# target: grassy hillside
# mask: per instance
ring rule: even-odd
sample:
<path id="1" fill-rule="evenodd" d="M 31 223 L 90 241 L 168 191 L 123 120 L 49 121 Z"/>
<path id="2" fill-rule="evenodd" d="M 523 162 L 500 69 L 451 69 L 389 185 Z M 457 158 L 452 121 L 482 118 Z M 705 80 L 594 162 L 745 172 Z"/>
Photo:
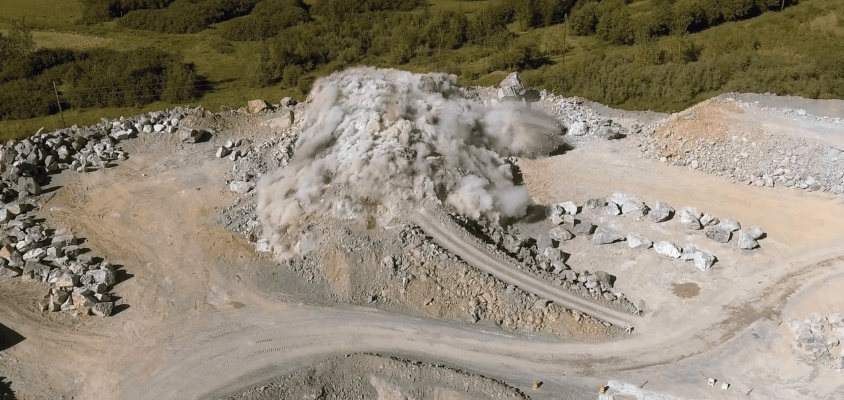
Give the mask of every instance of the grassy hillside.
<path id="1" fill-rule="evenodd" d="M 288 17 L 292 9 L 280 0 L 277 7 L 261 6 L 262 15 L 233 16 L 195 34 L 156 33 L 154 23 L 143 30 L 128 29 L 119 17 L 88 25 L 78 23 L 84 11 L 80 2 L 73 0 L 6 0 L 0 10 L 0 32 L 9 34 L 14 20 L 24 19 L 38 48 L 70 48 L 79 51 L 102 49 L 125 51 L 148 47 L 175 54 L 192 66 L 198 78 L 195 89 L 201 96 L 190 103 L 215 111 L 223 107 L 239 108 L 254 97 L 275 101 L 287 95 L 302 98 L 315 77 L 354 65 L 372 65 L 418 71 L 442 71 L 457 74 L 463 84 L 496 84 L 509 70 L 520 69 L 529 84 L 569 95 L 579 95 L 621 108 L 674 111 L 724 91 L 737 90 L 791 94 L 822 98 L 843 98 L 844 94 L 844 6 L 839 0 L 803 0 L 780 11 L 776 8 L 729 17 L 711 10 L 689 11 L 697 18 L 690 23 L 676 15 L 694 0 L 642 0 L 630 2 L 606 0 L 590 5 L 588 0 L 578 2 L 562 0 L 496 0 L 480 1 L 428 0 L 428 6 L 401 11 L 379 11 L 348 18 L 310 12 L 311 23 L 292 20 L 291 25 L 271 26 L 279 37 L 251 38 L 253 26 L 272 24 Z M 96 123 L 102 117 L 112 118 L 176 105 L 158 101 L 138 107 L 94 108 L 75 107 L 63 113 L 68 126 Z M 50 129 L 62 126 L 59 114 L 20 120 L 0 119 L 0 140 L 28 135 L 43 126 Z M 303 7 L 319 11 L 318 0 L 305 0 Z M 601 7 L 605 8 L 590 21 L 589 16 Z M 71 89 L 57 77 L 60 89 Z M 330 32 L 341 32 L 338 36 L 328 38 Z"/>

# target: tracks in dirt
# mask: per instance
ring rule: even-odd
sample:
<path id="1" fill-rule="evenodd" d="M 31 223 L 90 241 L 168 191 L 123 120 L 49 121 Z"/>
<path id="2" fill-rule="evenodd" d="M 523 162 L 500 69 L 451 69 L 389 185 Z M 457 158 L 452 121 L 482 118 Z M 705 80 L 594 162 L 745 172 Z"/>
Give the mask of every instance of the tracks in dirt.
<path id="1" fill-rule="evenodd" d="M 643 319 L 597 304 L 553 286 L 541 280 L 520 272 L 513 266 L 505 263 L 488 254 L 480 247 L 466 241 L 456 232 L 450 222 L 445 222 L 427 210 L 420 208 L 413 221 L 419 226 L 439 244 L 458 256 L 471 265 L 505 282 L 565 307 L 570 308 L 620 327 L 631 327 L 640 328 L 644 323 Z"/>

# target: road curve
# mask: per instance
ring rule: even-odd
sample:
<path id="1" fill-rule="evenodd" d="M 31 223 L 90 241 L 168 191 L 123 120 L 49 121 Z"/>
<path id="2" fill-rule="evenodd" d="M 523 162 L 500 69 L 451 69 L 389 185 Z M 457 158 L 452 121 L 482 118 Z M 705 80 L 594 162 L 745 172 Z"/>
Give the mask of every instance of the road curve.
<path id="1" fill-rule="evenodd" d="M 426 209 L 420 209 L 414 219 L 415 223 L 438 243 L 474 267 L 491 275 L 502 281 L 516 286 L 528 292 L 554 302 L 564 307 L 570 308 L 620 327 L 628 327 L 641 328 L 644 319 L 600 305 L 551 285 L 541 280 L 521 272 L 516 268 L 490 255 L 480 246 L 468 243 L 459 235 L 455 232 L 452 223 L 445 222 Z"/>

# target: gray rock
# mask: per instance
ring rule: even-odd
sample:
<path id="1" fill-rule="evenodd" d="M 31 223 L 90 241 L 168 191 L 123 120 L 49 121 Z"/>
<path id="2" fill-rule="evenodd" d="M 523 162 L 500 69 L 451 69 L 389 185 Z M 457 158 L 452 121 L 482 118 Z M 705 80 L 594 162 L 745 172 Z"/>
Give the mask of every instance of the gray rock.
<path id="1" fill-rule="evenodd" d="M 763 230 L 757 226 L 751 226 L 744 229 L 747 233 L 749 235 L 754 239 L 757 240 L 761 238 L 764 234 Z"/>
<path id="2" fill-rule="evenodd" d="M 506 78 L 500 82 L 499 87 L 502 88 L 509 88 L 513 90 L 516 94 L 520 95 L 524 93 L 525 89 L 524 85 L 522 81 L 518 72 L 511 72 Z"/>
<path id="3" fill-rule="evenodd" d="M 603 227 L 598 227 L 595 232 L 592 239 L 592 244 L 598 246 L 612 243 L 625 240 L 624 236 L 621 235 L 607 228 Z"/>
<path id="4" fill-rule="evenodd" d="M 724 230 L 731 232 L 737 231 L 737 230 L 741 229 L 741 224 L 737 221 L 731 218 L 727 218 L 723 220 L 718 224 L 718 227 Z"/>
<path id="5" fill-rule="evenodd" d="M 79 276 L 72 273 L 68 271 L 63 271 L 59 276 L 55 283 L 56 287 L 76 287 L 79 283 Z"/>
<path id="6" fill-rule="evenodd" d="M 705 234 L 708 238 L 719 243 L 728 243 L 731 238 L 731 231 L 723 229 L 719 227 L 715 227 L 707 230 Z"/>
<path id="7" fill-rule="evenodd" d="M 589 131 L 589 126 L 587 122 L 583 121 L 578 121 L 570 124 L 568 128 L 568 134 L 574 136 L 582 136 L 586 135 Z"/>
<path id="8" fill-rule="evenodd" d="M 217 158 L 223 158 L 229 155 L 230 153 L 230 149 L 223 146 L 221 146 L 217 151 L 215 155 L 216 155 Z"/>
<path id="9" fill-rule="evenodd" d="M 604 207 L 608 204 L 607 203 L 606 199 L 602 198 L 594 198 L 596 199 L 591 199 L 587 200 L 586 205 L 587 208 L 594 209 Z"/>
<path id="10" fill-rule="evenodd" d="M 41 187 L 35 181 L 33 177 L 19 177 L 17 184 L 17 189 L 20 198 L 24 197 L 28 195 L 39 195 L 41 192 Z"/>
<path id="11" fill-rule="evenodd" d="M 201 142 L 206 136 L 206 132 L 202 130 L 188 127 L 182 127 L 177 132 L 180 140 L 185 143 L 194 143 Z"/>
<path id="12" fill-rule="evenodd" d="M 680 258 L 684 261 L 692 261 L 694 258 L 696 252 L 698 251 L 696 247 L 692 244 L 685 244 L 687 245 L 683 247 L 682 253 Z"/>
<path id="13" fill-rule="evenodd" d="M 586 221 L 576 221 L 571 230 L 575 235 L 588 235 L 592 234 L 595 230 L 595 225 L 592 224 Z"/>
<path id="14" fill-rule="evenodd" d="M 112 315 L 114 306 L 114 302 L 100 302 L 95 304 L 91 308 L 91 312 L 95 315 L 101 317 L 108 317 Z"/>
<path id="15" fill-rule="evenodd" d="M 640 234 L 636 233 L 630 233 L 627 237 L 627 243 L 630 248 L 642 249 L 646 249 L 650 248 L 653 244 L 653 242 L 649 240 Z"/>
<path id="16" fill-rule="evenodd" d="M 693 260 L 695 265 L 699 270 L 704 271 L 710 269 L 717 259 L 710 253 L 698 250 L 694 254 Z"/>
<path id="17" fill-rule="evenodd" d="M 230 191 L 235 192 L 241 194 L 246 194 L 254 188 L 254 183 L 243 181 L 232 181 L 229 186 Z"/>
<path id="18" fill-rule="evenodd" d="M 108 269 L 98 269 L 89 271 L 93 278 L 96 283 L 104 284 L 110 287 L 116 285 L 116 276 L 114 272 Z"/>
<path id="19" fill-rule="evenodd" d="M 561 227 L 556 227 L 548 231 L 548 235 L 551 239 L 556 240 L 559 242 L 563 242 L 572 239 L 574 236 L 571 232 Z"/>
<path id="20" fill-rule="evenodd" d="M 671 258 L 678 259 L 682 256 L 681 249 L 673 243 L 667 241 L 662 241 L 654 244 L 654 249 L 659 255 Z"/>
<path id="21" fill-rule="evenodd" d="M 621 193 L 614 193 L 610 199 L 611 202 L 619 205 L 622 214 L 625 215 L 635 217 L 641 217 L 648 213 L 649 209 L 641 200 L 629 194 Z"/>
<path id="22" fill-rule="evenodd" d="M 537 250 L 542 251 L 547 247 L 551 247 L 552 245 L 552 240 L 549 235 L 545 235 L 541 234 L 536 237 Z"/>
<path id="23" fill-rule="evenodd" d="M 713 225 L 717 225 L 720 221 L 715 217 L 710 214 L 705 214 L 700 218 L 700 222 L 704 227 Z"/>
<path id="24" fill-rule="evenodd" d="M 578 206 L 574 203 L 570 201 L 567 202 L 559 203 L 558 202 L 557 206 L 561 207 L 566 214 L 572 215 L 576 215 L 578 212 Z"/>
<path id="25" fill-rule="evenodd" d="M 699 219 L 699 213 L 693 208 L 686 208 L 681 211 L 680 216 L 681 222 L 686 228 L 694 230 L 698 230 L 702 229 L 702 225 Z"/>
<path id="26" fill-rule="evenodd" d="M 738 248 L 745 250 L 750 250 L 754 249 L 758 247 L 758 243 L 748 231 L 744 229 L 740 229 L 738 235 Z"/>
<path id="27" fill-rule="evenodd" d="M 22 272 L 23 271 L 19 268 L 7 265 L 0 267 L 0 279 L 7 278 L 13 278 L 21 276 Z"/>
<path id="28" fill-rule="evenodd" d="M 607 204 L 606 209 L 607 214 L 612 215 L 620 215 L 621 213 L 621 209 L 618 204 L 615 203 L 611 201 L 610 200 Z"/>
<path id="29" fill-rule="evenodd" d="M 47 256 L 47 252 L 44 248 L 36 247 L 24 253 L 22 257 L 24 261 L 35 261 L 37 262 L 43 260 Z"/>
<path id="30" fill-rule="evenodd" d="M 110 136 L 116 140 L 120 141 L 130 139 L 134 133 L 133 130 L 119 130 L 112 132 Z"/>
<path id="31" fill-rule="evenodd" d="M 663 222 L 669 220 L 673 215 L 675 211 L 671 206 L 663 202 L 657 201 L 654 208 L 649 213 L 651 221 L 656 222 Z"/>

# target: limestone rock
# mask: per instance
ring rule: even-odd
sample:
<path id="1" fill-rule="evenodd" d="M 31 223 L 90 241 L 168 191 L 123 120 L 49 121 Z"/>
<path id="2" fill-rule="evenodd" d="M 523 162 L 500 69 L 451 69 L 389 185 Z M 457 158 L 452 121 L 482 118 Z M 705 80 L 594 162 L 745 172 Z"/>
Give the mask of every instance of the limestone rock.
<path id="1" fill-rule="evenodd" d="M 610 199 L 611 202 L 617 204 L 620 208 L 623 215 L 635 217 L 641 217 L 648 213 L 649 209 L 641 200 L 636 197 L 629 194 L 621 193 L 614 193 Z"/>
<path id="2" fill-rule="evenodd" d="M 694 254 L 693 260 L 695 265 L 699 270 L 704 271 L 710 269 L 716 260 L 714 256 L 710 253 L 698 250 Z"/>
<path id="3" fill-rule="evenodd" d="M 267 121 L 267 123 L 270 129 L 276 132 L 283 131 L 290 128 L 293 124 L 294 120 L 294 114 L 293 110 L 287 110 L 289 111 L 284 113 L 281 117 L 274 118 Z"/>
<path id="4" fill-rule="evenodd" d="M 695 208 L 686 208 L 681 211 L 680 216 L 681 222 L 686 228 L 694 230 L 698 230 L 702 229 L 702 225 L 699 219 L 700 215 Z"/>
<path id="5" fill-rule="evenodd" d="M 112 315 L 114 306 L 114 302 L 98 302 L 91 307 L 91 312 L 95 315 L 101 317 L 108 317 Z"/>
<path id="6" fill-rule="evenodd" d="M 525 88 L 523 83 L 518 72 L 512 72 L 503 80 L 499 84 L 500 88 L 508 88 L 512 89 L 515 94 L 520 95 L 524 94 Z"/>
<path id="7" fill-rule="evenodd" d="M 269 107 L 267 103 L 263 100 L 259 99 L 248 101 L 247 106 L 248 112 L 252 114 L 256 114 L 261 112 L 265 110 Z"/>
<path id="8" fill-rule="evenodd" d="M 185 143 L 196 143 L 200 142 L 204 140 L 206 136 L 206 132 L 203 130 L 182 126 L 177 132 L 180 140 Z"/>
<path id="9" fill-rule="evenodd" d="M 216 158 L 223 158 L 229 155 L 231 151 L 230 149 L 224 146 L 220 146 L 215 154 Z"/>
<path id="10" fill-rule="evenodd" d="M 750 233 L 745 229 L 740 229 L 738 235 L 738 248 L 745 250 L 750 250 L 754 249 L 758 247 L 758 242 L 754 238 L 751 233 Z"/>
<path id="11" fill-rule="evenodd" d="M 229 186 L 230 191 L 235 192 L 241 194 L 246 194 L 254 188 L 254 183 L 243 181 L 232 181 Z"/>
<path id="12" fill-rule="evenodd" d="M 588 199 L 586 203 L 586 207 L 593 209 L 594 209 L 607 206 L 607 202 L 605 198 L 595 198 L 593 199 Z"/>
<path id="13" fill-rule="evenodd" d="M 584 121 L 578 121 L 571 124 L 568 128 L 568 134 L 574 136 L 585 136 L 588 132 L 590 127 L 588 123 Z"/>
<path id="14" fill-rule="evenodd" d="M 586 221 L 579 220 L 581 221 L 576 220 L 571 230 L 575 235 L 588 235 L 592 234 L 595 230 L 595 225 L 594 225 Z"/>
<path id="15" fill-rule="evenodd" d="M 718 227 L 724 230 L 731 232 L 737 231 L 737 230 L 741 229 L 741 224 L 737 221 L 731 218 L 727 218 L 723 220 L 718 224 Z"/>
<path id="16" fill-rule="evenodd" d="M 662 241 L 654 244 L 654 250 L 660 255 L 666 257 L 678 259 L 682 256 L 681 249 L 673 243 L 666 241 Z"/>
<path id="17" fill-rule="evenodd" d="M 719 227 L 715 227 L 707 230 L 705 234 L 708 238 L 719 243 L 728 243 L 731 238 L 731 231 L 723 229 Z"/>
<path id="18" fill-rule="evenodd" d="M 663 202 L 657 201 L 654 208 L 650 213 L 650 217 L 651 221 L 656 222 L 663 222 L 671 218 L 675 211 L 671 206 Z"/>
<path id="19" fill-rule="evenodd" d="M 578 212 L 578 206 L 574 203 L 570 201 L 566 202 L 556 204 L 562 208 L 565 213 L 571 215 L 576 215 Z"/>
<path id="20" fill-rule="evenodd" d="M 625 240 L 624 236 L 621 235 L 607 228 L 603 227 L 598 227 L 595 232 L 592 239 L 592 244 L 598 246 L 612 243 Z"/>
<path id="21" fill-rule="evenodd" d="M 717 225 L 720 221 L 715 217 L 710 214 L 705 214 L 700 218 L 700 222 L 704 227 L 708 226 Z"/>
<path id="22" fill-rule="evenodd" d="M 630 248 L 641 249 L 646 249 L 650 248 L 653 244 L 653 242 L 649 240 L 640 234 L 636 233 L 630 233 L 627 237 L 627 243 Z"/>
<path id="23" fill-rule="evenodd" d="M 744 229 L 747 233 L 751 237 L 756 240 L 757 240 L 763 237 L 764 233 L 762 229 L 757 226 L 751 226 Z"/>
<path id="24" fill-rule="evenodd" d="M 607 214 L 612 215 L 620 215 L 621 213 L 621 209 L 617 203 L 610 201 L 607 203 L 606 210 Z"/>
<path id="25" fill-rule="evenodd" d="M 83 314 L 83 315 L 87 315 L 90 309 L 96 304 L 97 304 L 97 300 L 92 295 L 87 293 L 87 291 L 74 291 L 71 296 L 73 304 L 77 310 Z"/>
<path id="26" fill-rule="evenodd" d="M 22 270 L 19 268 L 11 266 L 2 266 L 0 269 L 0 279 L 7 278 L 13 278 L 21 276 Z"/>
<path id="27" fill-rule="evenodd" d="M 698 251 L 696 247 L 692 244 L 687 244 L 687 245 L 683 247 L 681 256 L 680 258 L 684 261 L 692 261 L 694 258 L 696 252 Z"/>
<path id="28" fill-rule="evenodd" d="M 563 242 L 572 239 L 574 236 L 571 232 L 561 227 L 556 227 L 548 231 L 548 235 L 551 239 L 556 240 L 559 242 Z"/>

